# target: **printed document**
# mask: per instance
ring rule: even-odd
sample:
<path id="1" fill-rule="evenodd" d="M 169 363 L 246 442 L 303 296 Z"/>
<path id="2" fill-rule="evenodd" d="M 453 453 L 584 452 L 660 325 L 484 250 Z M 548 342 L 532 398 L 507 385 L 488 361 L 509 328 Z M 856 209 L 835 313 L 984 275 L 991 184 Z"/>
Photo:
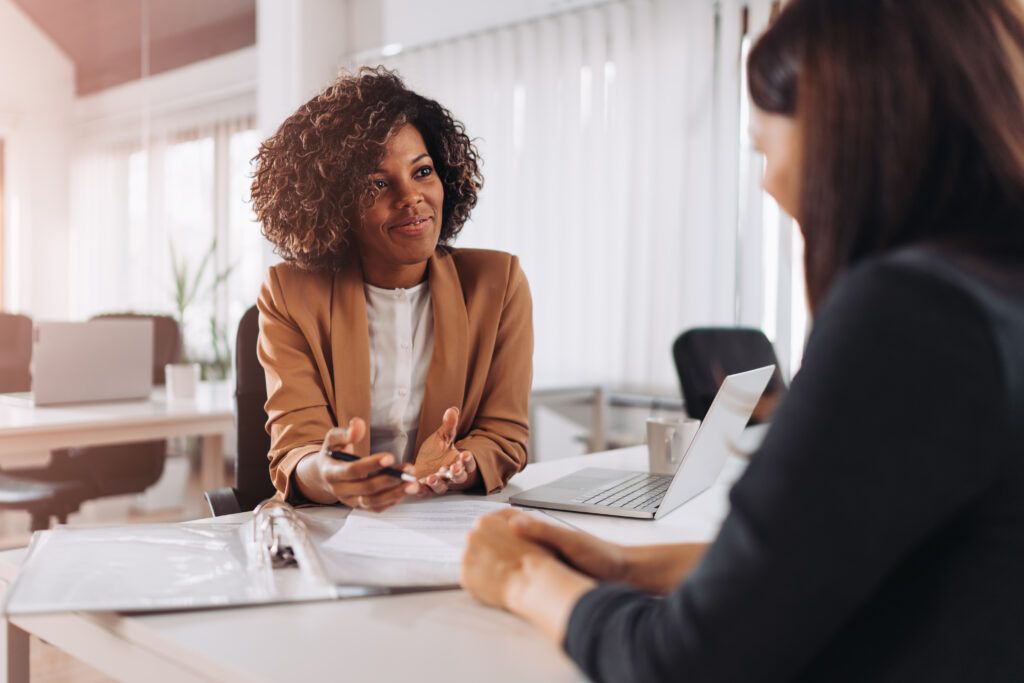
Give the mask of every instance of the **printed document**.
<path id="1" fill-rule="evenodd" d="M 478 517 L 507 508 L 507 504 L 467 499 L 449 498 L 399 504 L 380 513 L 355 510 L 348 516 L 343 527 L 331 536 L 319 542 L 319 550 L 328 572 L 336 583 L 355 583 L 367 585 L 408 586 L 457 586 L 462 555 L 465 548 L 467 535 Z"/>

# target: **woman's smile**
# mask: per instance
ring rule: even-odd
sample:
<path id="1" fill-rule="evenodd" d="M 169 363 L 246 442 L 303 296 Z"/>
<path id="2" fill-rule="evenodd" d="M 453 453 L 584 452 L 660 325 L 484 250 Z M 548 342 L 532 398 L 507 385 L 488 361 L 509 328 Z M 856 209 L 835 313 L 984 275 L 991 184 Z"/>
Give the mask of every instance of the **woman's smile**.
<path id="1" fill-rule="evenodd" d="M 434 226 L 433 217 L 429 215 L 416 215 L 400 219 L 399 223 L 393 225 L 388 229 L 392 234 L 396 234 L 400 237 L 422 237 Z"/>
<path id="2" fill-rule="evenodd" d="M 369 283 L 386 288 L 409 288 L 424 279 L 428 260 L 434 252 L 440 237 L 444 200 L 444 188 L 422 136 L 415 126 L 406 123 L 390 139 L 383 155 L 369 180 L 375 191 L 373 201 L 363 212 L 357 232 L 357 237 L 364 276 Z"/>

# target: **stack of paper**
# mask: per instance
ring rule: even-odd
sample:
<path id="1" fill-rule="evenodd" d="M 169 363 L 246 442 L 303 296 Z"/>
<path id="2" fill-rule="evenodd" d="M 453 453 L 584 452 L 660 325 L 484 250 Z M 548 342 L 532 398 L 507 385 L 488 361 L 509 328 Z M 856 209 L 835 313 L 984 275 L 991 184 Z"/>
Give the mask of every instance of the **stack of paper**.
<path id="1" fill-rule="evenodd" d="M 478 517 L 506 508 L 508 504 L 466 499 L 448 498 L 399 504 L 379 514 L 355 509 L 347 518 L 343 527 L 323 540 L 317 539 L 318 550 L 328 575 L 335 583 L 399 587 L 454 586 L 458 584 L 461 559 L 469 532 Z"/>

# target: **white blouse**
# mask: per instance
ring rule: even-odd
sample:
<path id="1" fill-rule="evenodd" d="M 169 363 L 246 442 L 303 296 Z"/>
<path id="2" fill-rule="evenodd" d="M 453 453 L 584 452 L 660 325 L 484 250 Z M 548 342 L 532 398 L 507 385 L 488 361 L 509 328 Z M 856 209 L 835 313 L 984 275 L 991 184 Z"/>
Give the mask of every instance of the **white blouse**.
<path id="1" fill-rule="evenodd" d="M 410 289 L 385 289 L 365 284 L 365 292 L 369 327 L 371 382 L 371 408 L 370 431 L 371 453 L 390 452 L 401 462 L 412 462 L 415 458 L 415 446 L 427 372 L 430 364 L 434 343 L 433 334 L 434 322 L 428 283 L 424 282 Z"/>

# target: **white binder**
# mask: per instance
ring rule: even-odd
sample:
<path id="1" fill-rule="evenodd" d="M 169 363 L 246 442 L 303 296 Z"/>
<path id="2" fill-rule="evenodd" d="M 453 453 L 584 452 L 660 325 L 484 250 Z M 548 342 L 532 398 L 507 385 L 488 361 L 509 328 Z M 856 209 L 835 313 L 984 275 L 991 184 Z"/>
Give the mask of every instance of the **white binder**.
<path id="1" fill-rule="evenodd" d="M 471 496 L 458 495 L 404 503 L 378 514 L 337 507 L 296 508 L 272 498 L 257 507 L 250 523 L 202 522 L 136 525 L 90 529 L 59 528 L 35 533 L 18 576 L 7 593 L 5 613 L 14 614 L 74 611 L 108 611 L 131 612 L 193 609 L 346 598 L 424 590 L 457 589 L 464 539 L 477 517 L 509 506 Z"/>
<path id="2" fill-rule="evenodd" d="M 249 523 L 215 523 L 147 524 L 91 529 L 58 528 L 35 533 L 15 582 L 8 591 L 4 611 L 8 614 L 20 614 L 75 611 L 109 611 L 130 612 L 192 609 L 345 598 L 394 592 L 394 588 L 364 585 L 340 585 L 330 577 L 316 549 L 316 537 L 335 533 L 344 523 L 346 510 L 339 508 L 297 509 L 273 499 L 260 505 Z"/>

